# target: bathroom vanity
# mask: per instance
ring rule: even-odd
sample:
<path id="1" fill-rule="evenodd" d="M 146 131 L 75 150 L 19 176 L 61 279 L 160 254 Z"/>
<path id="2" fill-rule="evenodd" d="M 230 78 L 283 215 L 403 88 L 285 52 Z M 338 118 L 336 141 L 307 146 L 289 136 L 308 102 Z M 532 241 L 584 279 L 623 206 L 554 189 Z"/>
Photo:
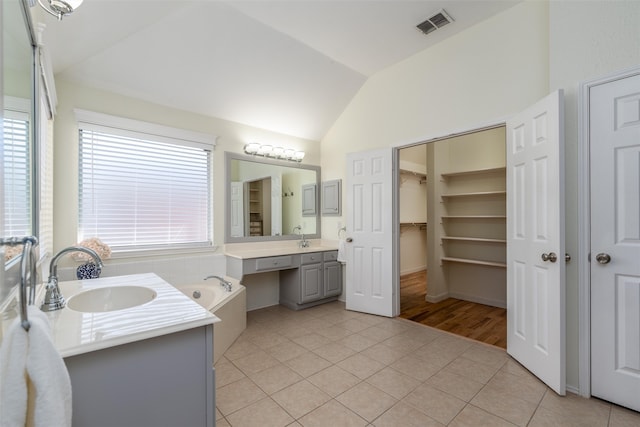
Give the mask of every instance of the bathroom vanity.
<path id="1" fill-rule="evenodd" d="M 330 251 L 306 253 L 298 255 L 300 264 L 299 268 L 280 271 L 280 304 L 295 310 L 309 307 L 337 299 L 342 291 L 342 274 L 341 265 L 337 260 L 337 251 Z"/>
<path id="2" fill-rule="evenodd" d="M 64 358 L 71 379 L 73 394 L 73 426 L 126 426 L 214 426 L 215 416 L 214 412 L 215 398 L 213 360 L 213 329 L 209 326 L 195 328 L 184 331 Z"/>
<path id="3" fill-rule="evenodd" d="M 279 303 L 287 307 L 297 310 L 335 300 L 342 294 L 342 266 L 337 260 L 337 249 L 330 245 L 323 245 L 313 242 L 309 248 L 297 248 L 295 240 L 287 243 L 278 245 L 274 242 L 247 244 L 238 244 L 226 245 L 225 250 L 227 266 L 227 275 L 241 280 L 243 276 L 265 272 L 278 271 L 280 278 Z"/>
<path id="4" fill-rule="evenodd" d="M 69 305 L 61 310 L 48 313 L 52 326 L 54 342 L 64 360 L 70 375 L 73 393 L 73 426 L 176 426 L 181 425 L 211 427 L 215 426 L 215 373 L 213 367 L 213 324 L 220 320 L 153 273 L 81 281 L 61 282 L 60 287 Z M 100 312 L 100 307 L 92 306 L 90 312 L 74 310 L 74 296 L 94 290 L 133 287 L 149 288 L 156 295 L 148 302 L 128 308 Z"/>

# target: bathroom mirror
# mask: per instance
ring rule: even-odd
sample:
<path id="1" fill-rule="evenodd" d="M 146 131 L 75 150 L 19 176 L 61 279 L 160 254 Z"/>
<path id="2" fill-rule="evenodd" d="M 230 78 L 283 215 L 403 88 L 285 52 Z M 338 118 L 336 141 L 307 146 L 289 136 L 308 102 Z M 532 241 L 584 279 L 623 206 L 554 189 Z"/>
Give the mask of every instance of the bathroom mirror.
<path id="1" fill-rule="evenodd" d="M 34 200 L 36 182 L 34 165 L 36 156 L 34 121 L 35 117 L 34 53 L 34 37 L 27 2 L 22 0 L 5 0 L 0 3 L 2 8 L 2 87 L 3 177 L 3 193 L 2 206 L 3 212 L 2 237 L 36 235 L 36 222 L 33 214 L 36 210 Z M 15 248 L 6 248 L 8 254 L 14 255 L 5 263 L 11 263 L 19 258 Z"/>
<path id="2" fill-rule="evenodd" d="M 320 226 L 319 209 L 315 210 L 315 215 L 308 216 L 310 202 L 318 205 L 317 192 L 314 200 L 309 200 L 309 192 L 305 191 L 307 197 L 303 198 L 303 190 L 312 186 L 319 189 L 320 177 L 320 167 L 258 157 L 249 156 L 226 152 L 225 157 L 226 194 L 225 227 L 225 243 L 298 239 L 299 235 L 292 230 L 299 225 L 307 238 L 320 238 Z"/>

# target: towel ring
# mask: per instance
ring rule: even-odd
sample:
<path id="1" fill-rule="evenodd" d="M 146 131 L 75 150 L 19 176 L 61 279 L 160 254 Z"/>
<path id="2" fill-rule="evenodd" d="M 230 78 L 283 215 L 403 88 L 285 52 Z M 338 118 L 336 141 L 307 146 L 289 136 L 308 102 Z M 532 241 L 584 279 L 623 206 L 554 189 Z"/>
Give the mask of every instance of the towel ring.
<path id="1" fill-rule="evenodd" d="M 338 231 L 338 238 L 340 238 L 344 235 L 346 235 L 346 227 L 341 227 Z"/>
<path id="2" fill-rule="evenodd" d="M 33 305 L 35 300 L 36 274 L 36 263 L 34 259 L 33 247 L 38 244 L 37 238 L 33 236 L 29 236 L 21 238 L 13 237 L 5 239 L 0 239 L 0 245 L 12 246 L 23 245 L 22 255 L 20 265 L 21 274 L 20 283 L 20 315 L 21 325 L 27 332 L 30 328 L 30 323 L 28 318 L 27 307 L 28 304 Z M 29 287 L 29 294 L 27 297 L 27 287 Z"/>

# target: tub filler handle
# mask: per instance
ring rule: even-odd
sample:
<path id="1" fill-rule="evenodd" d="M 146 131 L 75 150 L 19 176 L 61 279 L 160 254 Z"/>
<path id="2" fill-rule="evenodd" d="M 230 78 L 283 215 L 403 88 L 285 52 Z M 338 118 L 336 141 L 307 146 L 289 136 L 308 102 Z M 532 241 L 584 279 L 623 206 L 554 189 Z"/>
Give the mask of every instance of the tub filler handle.
<path id="1" fill-rule="evenodd" d="M 219 280 L 220 284 L 227 292 L 231 292 L 232 290 L 232 283 L 219 276 L 215 275 L 212 275 L 205 277 L 204 280 L 211 279 L 209 278 L 214 278 Z"/>

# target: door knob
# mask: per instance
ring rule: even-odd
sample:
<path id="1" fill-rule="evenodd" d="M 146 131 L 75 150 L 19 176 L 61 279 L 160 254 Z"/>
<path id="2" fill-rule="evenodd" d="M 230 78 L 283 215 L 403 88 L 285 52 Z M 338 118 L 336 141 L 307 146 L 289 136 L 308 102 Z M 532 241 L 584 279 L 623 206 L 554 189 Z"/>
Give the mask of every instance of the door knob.
<path id="1" fill-rule="evenodd" d="M 350 243 L 354 240 L 350 237 L 348 237 L 346 240 L 347 243 Z"/>
<path id="2" fill-rule="evenodd" d="M 541 257 L 544 262 L 548 261 L 552 263 L 555 263 L 557 260 L 557 255 L 553 252 L 548 253 L 550 254 L 543 253 Z"/>
<path id="3" fill-rule="evenodd" d="M 596 261 L 600 264 L 608 264 L 611 260 L 611 258 L 609 254 L 604 253 L 600 253 L 596 255 Z"/>

